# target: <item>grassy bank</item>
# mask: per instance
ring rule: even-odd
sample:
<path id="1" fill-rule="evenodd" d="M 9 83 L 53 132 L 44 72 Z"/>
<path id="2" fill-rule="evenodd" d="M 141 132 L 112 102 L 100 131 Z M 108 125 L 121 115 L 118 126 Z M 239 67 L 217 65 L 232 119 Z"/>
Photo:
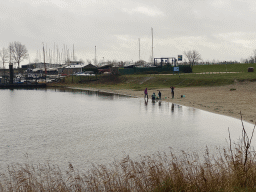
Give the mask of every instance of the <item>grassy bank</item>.
<path id="1" fill-rule="evenodd" d="M 256 162 L 255 157 L 256 153 L 250 149 L 250 146 L 252 137 L 248 135 L 242 127 L 242 140 L 233 146 L 230 140 L 230 146 L 226 148 L 220 149 L 218 155 L 212 154 L 206 148 L 204 158 L 200 159 L 197 154 L 183 152 L 181 156 L 177 156 L 171 152 L 169 153 L 160 153 L 150 156 L 142 157 L 137 161 L 132 160 L 128 156 L 120 161 L 116 161 L 109 165 L 95 165 L 92 169 L 85 173 L 80 172 L 69 163 L 69 170 L 63 171 L 56 166 L 47 164 L 43 165 L 33 165 L 29 164 L 23 165 L 15 165 L 8 167 L 8 174 L 0 174 L 0 191 L 91 191 L 95 192 L 100 191 L 114 191 L 128 192 L 133 191 L 137 192 L 146 191 L 156 192 L 179 191 L 223 191 L 227 192 L 236 191 L 256 191 Z"/>
<path id="2" fill-rule="evenodd" d="M 193 73 L 211 72 L 243 72 L 247 72 L 249 67 L 254 67 L 252 68 L 256 69 L 256 64 L 227 64 L 223 64 L 221 65 L 197 65 L 193 67 Z"/>
<path id="3" fill-rule="evenodd" d="M 205 72 L 202 74 L 189 73 L 177 74 L 156 74 L 134 75 L 126 75 L 118 76 L 108 75 L 110 76 L 102 75 L 98 75 L 96 79 L 96 77 L 91 77 L 90 79 L 87 77 L 81 77 L 71 76 L 67 77 L 60 83 L 56 84 L 56 83 L 50 85 L 55 86 L 70 86 L 74 85 L 80 87 L 108 88 L 111 89 L 127 89 L 142 90 L 148 87 L 148 89 L 165 88 L 169 88 L 171 85 L 177 87 L 205 86 L 219 86 L 233 84 L 234 82 L 245 81 L 256 81 L 256 77 L 255 72 L 227 73 L 221 73 Z"/>

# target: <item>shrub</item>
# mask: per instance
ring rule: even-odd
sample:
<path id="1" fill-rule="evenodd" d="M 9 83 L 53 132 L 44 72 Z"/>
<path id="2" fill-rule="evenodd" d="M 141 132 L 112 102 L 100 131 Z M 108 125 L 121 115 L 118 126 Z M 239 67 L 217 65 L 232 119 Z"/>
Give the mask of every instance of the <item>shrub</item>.
<path id="1" fill-rule="evenodd" d="M 192 73 L 192 67 L 189 65 L 181 65 L 180 67 L 180 71 L 184 72 L 185 73 Z"/>

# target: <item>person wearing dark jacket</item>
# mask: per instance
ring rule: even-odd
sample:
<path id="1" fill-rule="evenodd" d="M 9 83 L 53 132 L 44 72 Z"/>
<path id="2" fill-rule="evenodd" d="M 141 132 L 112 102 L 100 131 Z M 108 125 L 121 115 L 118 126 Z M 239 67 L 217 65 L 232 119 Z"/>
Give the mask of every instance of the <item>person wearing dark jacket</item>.
<path id="1" fill-rule="evenodd" d="M 160 100 L 161 98 L 161 92 L 159 90 L 158 96 Z"/>
<path id="2" fill-rule="evenodd" d="M 174 88 L 176 87 L 171 86 L 170 89 L 171 87 L 172 98 L 174 98 Z"/>
<path id="3" fill-rule="evenodd" d="M 154 92 L 152 95 L 152 100 L 155 100 L 156 98 L 156 96 Z"/>

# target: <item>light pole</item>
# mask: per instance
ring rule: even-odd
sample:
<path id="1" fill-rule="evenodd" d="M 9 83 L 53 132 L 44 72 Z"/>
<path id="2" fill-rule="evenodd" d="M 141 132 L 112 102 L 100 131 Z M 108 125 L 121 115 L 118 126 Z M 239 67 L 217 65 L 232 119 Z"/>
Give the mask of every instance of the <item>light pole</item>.
<path id="1" fill-rule="evenodd" d="M 139 62 L 140 60 L 140 38 L 138 39 L 139 43 Z"/>
<path id="2" fill-rule="evenodd" d="M 153 49 L 153 28 L 151 28 L 152 36 L 152 65 L 154 60 Z"/>
<path id="3" fill-rule="evenodd" d="M 5 77 L 6 79 L 5 74 L 5 67 L 3 63 L 4 76 L 4 85 L 5 83 Z"/>
<path id="4" fill-rule="evenodd" d="M 95 67 L 97 65 L 96 58 L 96 45 L 95 48 Z"/>

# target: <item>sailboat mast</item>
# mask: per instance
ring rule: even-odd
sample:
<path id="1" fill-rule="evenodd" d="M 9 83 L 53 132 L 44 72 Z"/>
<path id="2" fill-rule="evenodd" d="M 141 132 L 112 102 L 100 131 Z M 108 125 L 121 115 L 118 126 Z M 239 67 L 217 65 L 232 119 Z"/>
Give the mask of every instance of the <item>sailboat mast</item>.
<path id="1" fill-rule="evenodd" d="M 74 43 L 73 46 L 73 62 L 75 60 L 74 57 Z"/>
<path id="2" fill-rule="evenodd" d="M 153 49 L 153 28 L 151 28 L 152 36 L 152 64 L 154 60 Z"/>
<path id="3" fill-rule="evenodd" d="M 139 41 L 139 62 L 140 60 L 140 38 L 138 39 Z"/>
<path id="4" fill-rule="evenodd" d="M 46 69 L 45 58 L 45 54 L 44 45 L 43 43 L 43 50 L 44 62 L 45 73 L 45 77 L 47 72 Z"/>

